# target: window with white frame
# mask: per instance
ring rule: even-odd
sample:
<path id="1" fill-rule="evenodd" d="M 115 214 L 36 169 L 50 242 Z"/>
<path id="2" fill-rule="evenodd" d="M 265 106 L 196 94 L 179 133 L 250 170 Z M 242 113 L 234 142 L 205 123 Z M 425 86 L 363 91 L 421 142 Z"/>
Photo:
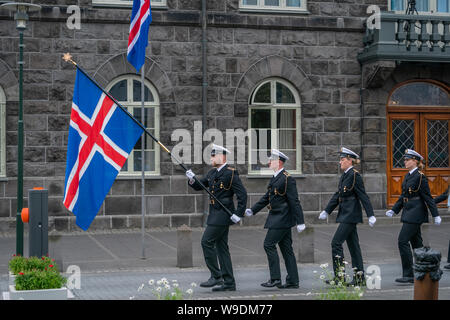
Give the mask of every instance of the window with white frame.
<path id="1" fill-rule="evenodd" d="M 429 13 L 446 14 L 450 14 L 450 0 L 415 0 L 415 7 L 418 13 Z M 405 13 L 408 6 L 408 0 L 389 0 L 389 10 L 394 11 L 400 13 Z"/>
<path id="2" fill-rule="evenodd" d="M 301 117 L 300 100 L 298 92 L 290 83 L 279 78 L 271 78 L 265 80 L 256 87 L 249 99 L 249 153 L 249 175 L 255 175 L 259 174 L 268 175 L 274 173 L 267 166 L 267 157 L 270 153 L 271 149 L 275 148 L 287 155 L 289 159 L 285 164 L 285 168 L 292 173 L 301 174 Z"/>
<path id="3" fill-rule="evenodd" d="M 159 98 L 156 90 L 150 82 L 145 81 L 144 106 L 144 122 L 141 118 L 141 81 L 139 76 L 127 75 L 118 78 L 109 84 L 107 91 L 132 115 L 144 125 L 147 129 L 155 138 L 159 139 Z M 150 137 L 145 137 L 145 144 L 144 148 L 145 156 L 145 175 L 160 175 L 160 154 L 159 145 L 154 142 Z M 143 146 L 141 137 L 130 154 L 119 175 L 140 175 L 142 166 L 141 158 Z"/>
<path id="4" fill-rule="evenodd" d="M 133 0 L 92 0 L 92 5 L 95 6 L 105 6 L 124 7 L 132 7 L 133 5 Z M 151 0 L 151 7 L 166 7 L 167 5 L 167 0 Z"/>
<path id="5" fill-rule="evenodd" d="M 5 120 L 6 116 L 5 110 L 6 110 L 5 104 L 6 106 L 6 97 L 4 92 L 2 88 L 0 86 L 0 177 L 5 177 L 6 175 L 6 145 L 5 147 L 6 139 L 6 130 L 5 126 L 6 122 Z"/>
<path id="6" fill-rule="evenodd" d="M 279 11 L 302 11 L 306 12 L 307 10 L 306 4 L 306 0 L 240 0 L 239 5 L 240 9 L 249 10 L 258 10 Z"/>

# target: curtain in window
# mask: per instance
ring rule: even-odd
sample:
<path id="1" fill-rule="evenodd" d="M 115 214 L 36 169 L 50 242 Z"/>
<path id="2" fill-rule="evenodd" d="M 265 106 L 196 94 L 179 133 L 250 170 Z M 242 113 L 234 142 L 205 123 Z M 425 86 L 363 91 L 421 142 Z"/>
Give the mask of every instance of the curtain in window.
<path id="1" fill-rule="evenodd" d="M 429 0 L 416 0 L 416 7 L 417 11 L 421 12 L 421 11 L 425 12 L 430 11 L 429 6 Z"/>

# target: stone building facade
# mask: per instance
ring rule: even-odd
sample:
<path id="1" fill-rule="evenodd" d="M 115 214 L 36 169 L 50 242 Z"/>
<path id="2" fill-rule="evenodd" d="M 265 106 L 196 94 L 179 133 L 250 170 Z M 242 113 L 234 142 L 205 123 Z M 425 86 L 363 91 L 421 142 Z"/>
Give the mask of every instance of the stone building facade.
<path id="1" fill-rule="evenodd" d="M 307 12 L 252 11 L 242 10 L 239 0 L 208 0 L 206 16 L 206 46 L 207 98 L 205 128 L 249 130 L 249 106 L 252 95 L 259 85 L 270 79 L 279 80 L 298 94 L 297 111 L 300 121 L 297 127 L 297 182 L 300 200 L 306 215 L 306 223 L 319 223 L 317 217 L 335 191 L 340 174 L 337 152 L 342 145 L 362 155 L 362 165 L 358 168 L 363 174 L 366 188 L 375 209 L 382 213 L 388 206 L 387 195 L 388 125 L 386 105 L 393 88 L 407 80 L 432 79 L 439 82 L 447 92 L 450 81 L 450 69 L 446 63 L 408 63 L 361 64 L 357 57 L 364 47 L 366 12 L 368 5 L 377 4 L 383 12 L 389 9 L 386 0 L 344 1 L 310 0 L 306 2 Z M 24 190 L 41 186 L 49 190 L 50 229 L 61 231 L 78 231 L 73 215 L 63 207 L 64 182 L 67 141 L 73 89 L 75 78 L 75 68 L 61 59 L 63 53 L 70 52 L 76 62 L 103 87 L 108 88 L 120 77 L 137 75 L 126 58 L 131 8 L 94 5 L 91 0 L 42 0 L 42 11 L 31 15 L 25 35 L 24 64 L 24 122 L 25 126 L 24 167 Z M 202 122 L 202 23 L 201 0 L 166 0 L 166 7 L 153 7 L 144 76 L 158 96 L 158 134 L 162 143 L 171 149 L 178 143 L 170 138 L 175 129 L 187 129 L 193 134 L 195 121 Z M 0 84 L 5 96 L 5 113 L 4 142 L 6 155 L 3 176 L 0 180 L 0 231 L 12 231 L 15 227 L 17 180 L 18 36 L 12 17 L 5 11 L 0 11 Z M 185 224 L 194 227 L 203 226 L 208 197 L 189 188 L 183 171 L 164 151 L 155 149 L 159 153 L 156 174 L 149 174 L 146 180 L 147 227 L 175 227 Z M 141 218 L 141 181 L 139 175 L 121 175 L 114 184 L 92 225 L 91 229 L 140 228 Z M 250 174 L 248 164 L 232 164 L 238 169 L 249 196 L 249 205 L 257 201 L 265 191 L 269 177 Z M 69 29 L 67 23 L 69 4 L 81 7 L 81 29 Z M 243 221 L 242 225 L 262 225 L 265 219 L 264 213 Z M 198 175 L 207 172 L 208 165 L 189 165 Z"/>

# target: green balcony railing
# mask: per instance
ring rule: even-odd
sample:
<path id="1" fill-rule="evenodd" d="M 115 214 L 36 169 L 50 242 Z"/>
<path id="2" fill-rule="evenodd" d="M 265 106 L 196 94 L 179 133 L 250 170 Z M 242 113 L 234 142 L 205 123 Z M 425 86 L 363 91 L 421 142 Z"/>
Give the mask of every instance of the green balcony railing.
<path id="1" fill-rule="evenodd" d="M 383 12 L 380 14 L 379 27 L 377 30 L 375 23 L 373 28 L 366 27 L 366 33 L 363 40 L 364 48 L 362 52 L 358 54 L 358 60 L 362 63 L 384 60 L 428 62 L 450 63 L 450 16 L 436 15 L 408 15 Z"/>

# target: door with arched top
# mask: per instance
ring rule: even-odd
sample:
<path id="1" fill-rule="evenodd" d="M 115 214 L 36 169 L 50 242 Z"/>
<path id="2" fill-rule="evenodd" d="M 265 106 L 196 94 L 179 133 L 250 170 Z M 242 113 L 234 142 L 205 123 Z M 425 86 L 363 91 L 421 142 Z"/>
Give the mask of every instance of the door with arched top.
<path id="1" fill-rule="evenodd" d="M 401 193 L 401 186 L 403 178 L 407 172 L 402 159 L 405 149 L 413 149 L 420 153 L 425 159 L 424 172 L 428 178 L 430 189 L 433 197 L 442 193 L 448 186 L 450 174 L 449 144 L 450 138 L 450 87 L 432 80 L 426 81 L 419 81 L 415 80 L 403 83 L 395 87 L 391 92 L 387 105 L 387 153 L 387 203 L 390 207 L 396 202 Z"/>

